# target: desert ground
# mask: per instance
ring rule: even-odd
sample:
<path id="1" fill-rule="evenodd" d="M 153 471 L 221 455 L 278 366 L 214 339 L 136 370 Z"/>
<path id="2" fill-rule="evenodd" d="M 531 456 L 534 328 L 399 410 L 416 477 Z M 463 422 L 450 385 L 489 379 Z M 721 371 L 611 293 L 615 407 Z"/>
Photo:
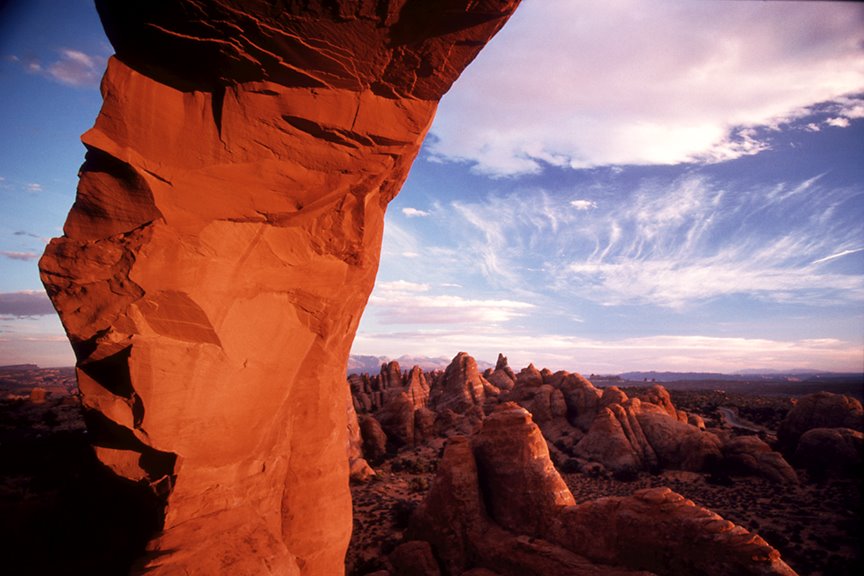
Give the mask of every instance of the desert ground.
<path id="1" fill-rule="evenodd" d="M 153 519 L 146 518 L 144 500 L 138 488 L 131 484 L 118 487 L 91 454 L 77 396 L 72 370 L 19 367 L 0 371 L 0 504 L 2 557 L 11 574 L 122 574 L 145 541 Z M 842 576 L 861 573 L 861 511 L 862 477 L 816 477 L 799 469 L 800 484 L 780 487 L 765 478 L 677 471 L 643 473 L 624 479 L 600 472 L 591 474 L 575 471 L 566 462 L 555 462 L 578 503 L 604 496 L 628 495 L 641 488 L 665 486 L 758 534 L 780 551 L 784 560 L 801 575 Z M 384 557 L 403 541 L 411 514 L 427 494 L 446 440 L 436 437 L 424 444 L 390 453 L 372 466 L 377 474 L 365 483 L 352 482 L 354 529 L 346 561 L 346 573 L 351 576 L 369 574 L 384 567 Z M 707 428 L 735 434 L 757 434 L 768 442 L 775 440 L 777 428 L 799 395 L 793 392 L 811 392 L 812 386 L 771 382 L 746 386 L 735 384 L 727 391 L 714 384 L 679 382 L 670 387 L 670 395 L 677 408 L 702 416 Z M 824 386 L 860 398 L 860 382 L 835 382 Z M 729 426 L 723 410 L 737 414 L 736 427 Z M 632 392 L 642 383 L 625 383 L 624 392 Z M 143 518 L 130 528 L 129 517 Z"/>

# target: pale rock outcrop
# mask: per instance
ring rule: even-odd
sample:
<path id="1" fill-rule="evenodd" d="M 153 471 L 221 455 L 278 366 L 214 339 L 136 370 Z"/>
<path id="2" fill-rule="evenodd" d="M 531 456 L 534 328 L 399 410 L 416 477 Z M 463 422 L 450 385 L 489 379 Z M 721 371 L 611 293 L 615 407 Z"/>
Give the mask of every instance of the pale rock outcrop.
<path id="1" fill-rule="evenodd" d="M 429 493 L 412 518 L 409 537 L 429 541 L 446 575 L 458 575 L 468 570 L 483 568 L 504 576 L 552 574 L 567 576 L 596 575 L 653 574 L 683 576 L 710 574 L 718 576 L 769 575 L 791 576 L 795 574 L 765 541 L 666 488 L 643 490 L 630 497 L 604 498 L 578 505 L 549 460 L 540 432 L 523 408 L 505 403 L 486 419 L 483 429 L 471 439 L 453 438 L 448 444 Z"/>
<path id="2" fill-rule="evenodd" d="M 51 240 L 40 263 L 42 278 L 75 350 L 79 384 L 94 444 L 103 447 L 104 462 L 118 473 L 136 467 L 165 503 L 163 529 L 150 546 L 148 574 L 276 573 L 308 576 L 341 574 L 351 526 L 343 385 L 349 350 L 377 271 L 386 204 L 398 193 L 428 129 L 439 98 L 514 10 L 519 0 L 457 0 L 445 2 L 316 0 L 275 4 L 242 0 L 96 1 L 100 16 L 115 51 L 102 83 L 103 107 L 94 127 L 82 137 L 88 152 L 62 238 Z"/>

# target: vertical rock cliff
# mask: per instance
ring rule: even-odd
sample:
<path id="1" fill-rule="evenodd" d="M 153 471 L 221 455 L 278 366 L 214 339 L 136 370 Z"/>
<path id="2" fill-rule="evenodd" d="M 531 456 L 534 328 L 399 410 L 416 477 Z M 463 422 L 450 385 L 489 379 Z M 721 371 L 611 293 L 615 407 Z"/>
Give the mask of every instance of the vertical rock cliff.
<path id="1" fill-rule="evenodd" d="M 104 105 L 94 127 L 82 137 L 87 150 L 75 202 L 61 237 L 51 241 L 40 263 L 44 283 L 76 352 L 79 384 L 97 456 L 121 477 L 150 485 L 164 504 L 164 526 L 141 565 L 148 573 L 340 575 L 352 523 L 346 452 L 345 372 L 348 352 L 377 271 L 385 208 L 402 184 L 431 121 L 439 98 L 514 10 L 519 0 L 308 0 L 195 0 L 115 2 L 96 0 L 100 15 L 115 50 L 102 84 Z"/>

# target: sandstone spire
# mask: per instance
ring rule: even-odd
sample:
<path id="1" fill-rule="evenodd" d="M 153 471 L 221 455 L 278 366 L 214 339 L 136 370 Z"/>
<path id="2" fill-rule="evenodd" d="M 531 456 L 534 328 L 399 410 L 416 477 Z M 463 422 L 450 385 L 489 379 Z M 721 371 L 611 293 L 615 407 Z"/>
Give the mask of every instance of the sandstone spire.
<path id="1" fill-rule="evenodd" d="M 43 281 L 76 352 L 79 383 L 97 453 L 117 474 L 149 484 L 164 500 L 164 530 L 151 544 L 147 573 L 340 575 L 351 526 L 346 449 L 345 371 L 349 349 L 377 270 L 385 207 L 398 192 L 430 124 L 439 98 L 514 10 L 519 0 L 376 1 L 316 0 L 300 3 L 238 0 L 96 1 L 100 16 L 115 50 L 102 84 L 104 104 L 94 127 L 82 137 L 87 149 L 76 200 L 60 238 L 51 241 L 40 263 Z"/>

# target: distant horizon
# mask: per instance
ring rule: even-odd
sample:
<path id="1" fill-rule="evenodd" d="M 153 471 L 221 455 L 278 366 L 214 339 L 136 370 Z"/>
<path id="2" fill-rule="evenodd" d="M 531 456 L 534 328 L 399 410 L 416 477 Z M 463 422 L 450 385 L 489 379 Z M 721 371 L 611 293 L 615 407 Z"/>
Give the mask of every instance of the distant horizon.
<path id="1" fill-rule="evenodd" d="M 617 376 L 636 373 L 643 374 L 695 374 L 733 376 L 745 376 L 776 375 L 780 376 L 809 375 L 864 376 L 864 369 L 857 371 L 838 371 L 804 368 L 779 370 L 774 369 L 745 368 L 731 372 L 700 371 L 692 370 L 631 369 L 614 372 L 603 372 L 585 371 L 561 368 L 560 370 L 579 373 L 583 375 L 590 374 L 597 376 Z M 75 364 L 61 365 L 42 365 L 32 362 L 21 362 L 19 363 L 0 364 L 0 370 L 28 366 L 46 370 L 57 369 L 75 369 Z M 381 362 L 398 361 L 407 355 L 393 357 L 386 355 L 352 355 L 351 358 L 360 357 L 379 358 L 386 358 Z M 523 365 L 511 365 L 508 360 L 508 365 L 517 372 L 532 363 L 539 371 L 548 368 L 533 362 Z M 496 363 L 480 358 L 474 358 L 478 365 L 494 367 Z M 453 359 L 440 356 L 423 358 L 427 360 L 440 360 L 450 363 Z M 409 370 L 412 366 L 404 365 L 400 363 L 400 369 Z"/>

